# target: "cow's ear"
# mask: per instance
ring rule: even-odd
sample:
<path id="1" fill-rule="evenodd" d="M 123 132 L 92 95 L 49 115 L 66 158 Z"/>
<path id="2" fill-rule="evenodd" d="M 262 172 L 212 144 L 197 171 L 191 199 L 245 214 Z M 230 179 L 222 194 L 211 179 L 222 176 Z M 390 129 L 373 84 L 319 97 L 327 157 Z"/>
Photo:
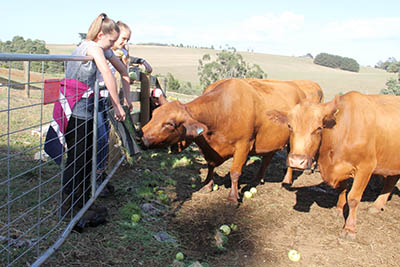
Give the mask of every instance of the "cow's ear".
<path id="1" fill-rule="evenodd" d="M 274 110 L 270 110 L 266 112 L 266 115 L 268 119 L 276 123 L 283 124 L 287 124 L 288 122 L 288 120 L 287 113 L 285 112 Z"/>
<path id="2" fill-rule="evenodd" d="M 337 115 L 339 111 L 338 107 L 339 97 L 341 97 L 337 95 L 334 100 L 331 101 L 326 104 L 325 105 L 323 123 L 324 128 L 332 128 L 336 123 L 336 115 Z"/>
<path id="3" fill-rule="evenodd" d="M 195 138 L 207 132 L 208 130 L 207 126 L 205 125 L 204 124 L 192 119 L 190 119 L 183 123 L 183 125 L 186 130 L 186 136 L 190 138 Z"/>

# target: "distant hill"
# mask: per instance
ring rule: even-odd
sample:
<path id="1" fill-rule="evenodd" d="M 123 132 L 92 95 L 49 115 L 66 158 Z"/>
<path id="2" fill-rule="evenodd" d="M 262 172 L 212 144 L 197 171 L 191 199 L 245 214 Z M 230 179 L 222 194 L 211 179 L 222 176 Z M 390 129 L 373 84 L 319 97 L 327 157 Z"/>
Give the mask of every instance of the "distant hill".
<path id="1" fill-rule="evenodd" d="M 324 67 L 314 64 L 311 58 L 285 56 L 239 51 L 246 61 L 253 64 L 258 64 L 268 75 L 268 79 L 288 80 L 301 79 L 313 80 L 320 84 L 324 91 L 326 100 L 331 100 L 337 93 L 343 93 L 354 90 L 366 93 L 378 93 L 384 87 L 387 80 L 391 77 L 398 77 L 394 74 L 388 73 L 382 70 L 369 67 L 361 67 L 360 73 L 357 73 Z M 204 49 L 198 48 L 186 48 L 166 46 L 140 45 L 130 45 L 130 51 L 131 55 L 144 58 L 152 65 L 154 74 L 163 74 L 172 73 L 174 77 L 182 81 L 187 81 L 193 84 L 199 84 L 199 79 L 197 73 L 198 62 L 204 54 L 208 54 L 212 57 L 221 50 Z M 47 44 L 45 47 L 49 49 L 51 54 L 70 54 L 76 45 L 66 44 Z"/>

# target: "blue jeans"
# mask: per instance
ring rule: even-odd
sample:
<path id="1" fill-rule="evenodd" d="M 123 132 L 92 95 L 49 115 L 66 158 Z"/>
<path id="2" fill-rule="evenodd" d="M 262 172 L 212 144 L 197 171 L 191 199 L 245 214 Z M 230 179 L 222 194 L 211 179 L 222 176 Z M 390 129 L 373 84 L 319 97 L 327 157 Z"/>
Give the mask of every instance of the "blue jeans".
<path id="1" fill-rule="evenodd" d="M 109 148 L 108 149 L 110 128 L 109 121 L 107 115 L 108 106 L 107 103 L 107 98 L 103 97 L 99 98 L 98 118 L 98 122 L 97 153 L 97 170 L 105 170 L 106 165 L 108 156 Z"/>

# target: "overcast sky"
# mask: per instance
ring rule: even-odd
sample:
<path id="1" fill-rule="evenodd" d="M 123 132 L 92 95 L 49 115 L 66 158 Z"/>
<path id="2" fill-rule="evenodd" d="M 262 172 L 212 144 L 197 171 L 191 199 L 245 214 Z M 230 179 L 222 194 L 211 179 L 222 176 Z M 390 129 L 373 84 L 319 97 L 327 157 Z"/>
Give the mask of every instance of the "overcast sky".
<path id="1" fill-rule="evenodd" d="M 94 1 L 78 0 L 59 1 L 55 0 L 35 1 L 19 0 L 15 1 L 3 0 L 0 6 L 3 24 L 0 33 L 0 40 L 4 42 L 18 35 L 28 39 L 38 39 L 50 44 L 67 44 L 78 43 L 80 39 L 78 33 L 86 32 L 96 16 L 103 12 L 116 21 L 120 20 L 130 25 L 133 31 L 131 43 L 153 42 L 202 46 L 213 46 L 217 49 L 232 46 L 241 52 L 250 50 L 263 53 L 292 56 L 298 56 L 310 53 L 314 56 L 322 52 L 353 58 L 362 65 L 374 65 L 380 60 L 384 61 L 390 57 L 400 60 L 400 0 L 365 1 L 357 0 L 348 1 L 340 0 L 329 1 L 305 0 L 281 1 L 257 0 L 238 1 L 216 0 L 185 1 L 175 0 L 146 0 L 108 1 L 100 0 Z"/>

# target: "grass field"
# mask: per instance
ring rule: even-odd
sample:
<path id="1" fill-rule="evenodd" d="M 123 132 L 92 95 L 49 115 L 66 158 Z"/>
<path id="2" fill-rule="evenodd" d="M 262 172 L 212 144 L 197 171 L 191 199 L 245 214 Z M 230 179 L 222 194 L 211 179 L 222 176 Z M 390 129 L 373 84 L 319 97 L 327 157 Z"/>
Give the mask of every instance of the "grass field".
<path id="1" fill-rule="evenodd" d="M 391 77 L 396 77 L 396 75 L 377 69 L 369 67 L 361 67 L 360 73 L 356 73 L 314 65 L 312 59 L 302 58 L 291 56 L 284 56 L 246 52 L 239 52 L 244 58 L 246 62 L 259 65 L 268 75 L 268 79 L 288 80 L 301 79 L 313 80 L 320 84 L 324 91 L 326 100 L 332 99 L 334 95 L 354 90 L 366 93 L 378 93 L 384 87 L 387 80 Z M 160 74 L 164 75 L 170 72 L 177 79 L 190 82 L 194 85 L 199 84 L 198 71 L 198 61 L 206 54 L 210 54 L 212 58 L 219 50 L 158 46 L 136 45 L 130 45 L 130 51 L 131 55 L 145 58 L 153 67 L 153 74 Z M 47 46 L 51 54 L 70 54 L 76 45 L 64 44 L 48 44 Z"/>
<path id="2" fill-rule="evenodd" d="M 207 166 L 197 147 L 193 145 L 180 154 L 170 154 L 168 150 L 146 150 L 133 159 L 133 165 L 123 164 L 114 175 L 111 182 L 117 188 L 113 196 L 95 201 L 107 207 L 109 211 L 106 224 L 93 228 L 85 228 L 83 234 L 73 231 L 66 241 L 42 266 L 188 266 L 197 260 L 203 267 L 216 266 L 291 266 L 297 264 L 289 261 L 288 254 L 289 249 L 297 249 L 301 254 L 300 266 L 397 266 L 400 259 L 398 255 L 400 191 L 396 187 L 386 210 L 378 215 L 368 214 L 367 209 L 381 189 L 369 186 L 360 206 L 359 219 L 359 232 L 356 240 L 346 240 L 339 237 L 343 219 L 333 211 L 338 197 L 335 191 L 322 185 L 319 173 L 298 176 L 292 188 L 284 189 L 280 184 L 286 169 L 285 158 L 275 157 L 267 171 L 264 184 L 257 185 L 258 194 L 250 200 L 241 200 L 241 204 L 234 207 L 225 200 L 231 187 L 228 174 L 231 160 L 216 168 L 216 179 L 219 189 L 209 194 L 203 194 L 200 189 L 207 173 Z M 12 210 L 6 204 L 0 211 L 0 225 L 5 229 L 7 215 L 13 220 L 29 207 L 36 205 L 37 191 L 21 195 L 33 186 L 45 181 L 47 186 L 37 187 L 45 197 L 60 189 L 60 179 L 47 180 L 61 170 L 51 161 L 37 170 L 33 168 L 39 164 L 32 158 L 44 140 L 31 134 L 31 127 L 36 128 L 41 121 L 48 122 L 51 118 L 52 105 L 40 106 L 41 90 L 33 90 L 30 98 L 26 97 L 23 87 L 10 89 L 2 86 L 0 92 L 0 135 L 10 131 L 14 132 L 10 139 L 5 136 L 0 139 L 0 158 L 5 158 L 9 150 L 18 156 L 22 151 L 23 157 L 13 159 L 9 168 L 7 160 L 0 164 L 0 177 L 7 177 L 7 167 L 14 173 L 23 173 L 17 179 L 13 179 L 7 187 L 0 188 L 0 199 L 4 204 L 12 191 L 12 196 L 19 194 L 23 197 L 13 203 Z M 371 68 L 363 68 L 359 74 L 321 67 L 313 64 L 309 59 L 250 53 L 242 53 L 247 62 L 259 64 L 271 79 L 311 79 L 320 83 L 328 99 L 337 93 L 352 90 L 375 93 L 385 86 L 385 81 L 393 75 Z M 197 61 L 206 53 L 214 54 L 218 52 L 213 50 L 149 46 L 132 46 L 133 54 L 146 58 L 153 66 L 155 74 L 171 72 L 178 79 L 197 83 Z M 10 229 L 11 237 L 27 239 L 34 238 L 38 232 L 35 227 L 30 233 L 26 228 L 38 221 L 38 216 L 54 215 L 39 229 L 41 233 L 57 223 L 57 197 L 40 206 L 40 215 L 26 216 Z M 259 168 L 260 160 L 250 158 L 245 167 L 240 182 L 241 197 Z M 230 234 L 223 250 L 218 248 L 216 234 L 221 225 L 235 223 L 239 228 Z M 52 54 L 71 54 L 73 45 L 49 45 Z M 17 266 L 28 265 L 36 259 L 36 250 L 23 255 Z M 61 232 L 57 230 L 39 245 L 42 253 Z M 152 204 L 159 209 L 159 214 L 153 215 L 142 211 L 143 204 Z M 160 233 L 166 233 L 176 242 L 160 242 L 154 237 Z M 23 253 L 26 248 L 12 248 L 11 259 Z M 181 263 L 174 262 L 176 252 L 182 252 L 186 257 Z M 6 265 L 8 251 L 4 251 L 0 258 L 0 266 Z M 142 217 L 139 222 L 133 224 L 131 215 L 138 212 Z M 0 232 L 0 236 L 8 236 L 7 231 Z M 13 109 L 8 116 L 5 111 L 9 108 Z M 181 101 L 182 95 L 172 94 Z M 10 130 L 5 127 L 10 119 Z M 29 233 L 21 237 L 24 231 Z"/>

